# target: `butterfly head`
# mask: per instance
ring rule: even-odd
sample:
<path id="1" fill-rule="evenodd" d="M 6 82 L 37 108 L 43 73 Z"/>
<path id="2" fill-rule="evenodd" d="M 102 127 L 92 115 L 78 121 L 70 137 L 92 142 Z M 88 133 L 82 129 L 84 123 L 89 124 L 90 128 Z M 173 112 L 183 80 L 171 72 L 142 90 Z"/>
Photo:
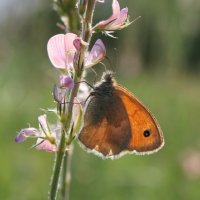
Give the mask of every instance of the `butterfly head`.
<path id="1" fill-rule="evenodd" d="M 112 84 L 114 80 L 113 79 L 113 72 L 109 71 L 106 72 L 105 71 L 102 77 L 102 82 L 104 82 Z"/>
<path id="2" fill-rule="evenodd" d="M 108 95 L 112 95 L 112 93 L 114 89 L 115 81 L 113 77 L 113 72 L 109 71 L 106 72 L 105 71 L 100 82 L 96 85 L 94 89 L 94 93 L 98 95 L 98 94 L 102 96 Z"/>

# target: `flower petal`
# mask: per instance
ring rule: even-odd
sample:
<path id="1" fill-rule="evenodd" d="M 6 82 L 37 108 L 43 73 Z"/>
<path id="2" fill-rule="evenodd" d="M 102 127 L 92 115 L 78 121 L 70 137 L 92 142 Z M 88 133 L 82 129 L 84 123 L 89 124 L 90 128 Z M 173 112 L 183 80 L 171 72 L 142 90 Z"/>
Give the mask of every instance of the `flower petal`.
<path id="1" fill-rule="evenodd" d="M 120 29 L 121 26 L 123 26 L 127 19 L 128 9 L 129 8 L 124 8 L 120 11 L 120 15 L 118 16 L 119 17 L 107 26 L 111 28 L 107 28 L 110 29 L 115 30 Z"/>
<path id="2" fill-rule="evenodd" d="M 118 2 L 117 0 L 113 0 L 112 9 L 113 9 L 113 13 L 111 17 L 106 20 L 100 22 L 96 24 L 93 30 L 99 31 L 112 31 L 119 30 L 128 26 L 129 25 L 131 24 L 127 22 L 128 16 L 128 8 L 123 8 L 120 12 L 120 7 Z"/>
<path id="3" fill-rule="evenodd" d="M 66 58 L 66 67 L 68 68 L 73 66 L 73 61 L 76 50 L 76 49 L 73 43 L 76 38 L 78 38 L 76 34 L 72 33 L 67 33 L 65 36 L 65 48 L 66 52 L 65 50 Z"/>
<path id="4" fill-rule="evenodd" d="M 65 102 L 65 98 L 67 90 L 64 88 L 60 88 L 56 85 L 54 85 L 53 94 L 54 100 L 59 103 L 60 103 L 60 104 Z"/>
<path id="5" fill-rule="evenodd" d="M 81 47 L 81 39 L 80 38 L 76 38 L 73 42 L 73 44 L 77 51 L 78 50 L 79 51 Z"/>
<path id="6" fill-rule="evenodd" d="M 64 75 L 61 75 L 60 78 L 60 86 L 63 88 L 68 88 L 72 89 L 74 87 L 74 83 L 72 79 L 68 76 Z"/>
<path id="7" fill-rule="evenodd" d="M 90 67 L 98 63 L 102 60 L 103 60 L 106 54 L 106 49 L 101 39 L 98 39 L 95 43 L 88 55 L 87 54 L 85 66 L 88 67 Z"/>
<path id="8" fill-rule="evenodd" d="M 37 141 L 36 146 L 35 144 L 36 149 L 41 150 L 48 152 L 56 152 L 57 150 L 57 149 L 56 145 L 51 143 L 50 141 L 41 139 L 39 138 Z"/>
<path id="9" fill-rule="evenodd" d="M 101 29 L 105 28 L 103 27 L 105 26 L 112 22 L 113 20 L 117 19 L 118 15 L 119 17 L 120 12 L 120 8 L 119 4 L 117 0 L 113 0 L 112 7 L 112 12 L 113 10 L 112 16 L 109 17 L 109 18 L 98 23 L 95 27 L 97 27 Z"/>
<path id="10" fill-rule="evenodd" d="M 74 136 L 79 133 L 80 130 L 82 126 L 83 120 L 83 109 L 81 104 L 79 100 L 77 99 L 79 98 L 74 98 L 74 103 L 75 103 L 73 107 L 73 111 L 72 116 L 74 124 L 74 128 L 73 133 L 72 135 Z"/>
<path id="11" fill-rule="evenodd" d="M 54 66 L 54 67 L 64 69 L 66 68 L 66 61 L 65 48 L 65 44 L 64 40 L 65 36 L 64 34 L 59 34 L 50 38 L 48 42 L 47 47 L 48 55 L 50 60 Z"/>
<path id="12" fill-rule="evenodd" d="M 45 114 L 43 115 L 41 115 L 38 117 L 39 125 L 41 132 L 42 133 L 44 133 L 40 135 L 43 136 L 50 136 L 51 134 L 50 130 L 47 123 L 47 115 Z"/>
<path id="13" fill-rule="evenodd" d="M 53 65 L 57 68 L 64 69 L 70 65 L 73 64 L 73 60 L 74 54 L 76 50 L 73 44 L 74 39 L 77 38 L 77 35 L 72 33 L 67 33 L 66 35 L 62 34 L 58 34 L 50 38 L 47 45 L 47 49 L 49 58 Z"/>
<path id="14" fill-rule="evenodd" d="M 85 101 L 85 100 L 89 95 L 90 94 L 88 85 L 84 83 L 80 84 L 80 85 L 78 93 L 78 97 L 80 101 Z"/>
<path id="15" fill-rule="evenodd" d="M 120 10 L 120 6 L 118 1 L 117 0 L 113 0 L 112 7 L 112 9 L 113 13 L 111 17 L 112 17 L 112 20 L 116 18 L 117 18 L 118 14 L 119 16 Z"/>
<path id="16" fill-rule="evenodd" d="M 39 131 L 35 128 L 26 128 L 24 129 L 23 129 L 19 132 L 15 138 L 15 142 L 19 143 L 23 142 L 29 137 L 34 136 L 32 137 L 36 136 L 36 138 L 39 134 Z"/>

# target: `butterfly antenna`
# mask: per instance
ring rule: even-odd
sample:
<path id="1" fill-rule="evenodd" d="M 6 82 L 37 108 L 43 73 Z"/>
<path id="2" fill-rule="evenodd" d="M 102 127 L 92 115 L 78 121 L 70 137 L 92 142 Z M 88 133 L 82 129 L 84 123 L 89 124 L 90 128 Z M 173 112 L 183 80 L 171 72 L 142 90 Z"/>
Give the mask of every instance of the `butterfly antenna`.
<path id="1" fill-rule="evenodd" d="M 114 67 L 112 62 L 110 58 L 107 56 L 105 57 L 109 64 L 109 68 L 110 67 L 112 71 L 114 71 Z M 104 70 L 107 71 L 107 70 L 108 69 Z"/>
<path id="2" fill-rule="evenodd" d="M 69 103 L 74 104 L 81 104 L 85 102 L 86 101 L 81 101 L 83 102 L 74 103 L 76 102 L 69 102 L 59 103 L 62 105 L 71 104 Z"/>
<path id="3" fill-rule="evenodd" d="M 114 53 L 113 51 L 114 57 L 115 59 L 116 57 L 115 61 L 115 71 L 116 73 L 116 69 L 118 66 L 116 63 L 121 63 L 119 61 L 120 55 L 119 57 L 119 52 L 117 48 L 114 48 Z"/>
<path id="4" fill-rule="evenodd" d="M 90 87 L 93 89 L 95 88 L 91 85 L 91 84 L 84 80 L 74 83 L 75 84 L 85 83 Z"/>
<path id="5" fill-rule="evenodd" d="M 88 100 L 93 94 L 94 93 L 90 93 L 86 99 L 85 100 L 83 104 L 85 107 L 85 105 Z"/>
<path id="6" fill-rule="evenodd" d="M 100 62 L 101 66 L 102 64 L 104 68 L 104 71 L 107 71 L 107 66 L 102 62 Z"/>
<path id="7" fill-rule="evenodd" d="M 92 67 L 90 68 L 91 70 L 95 75 L 95 77 L 93 83 L 94 85 L 96 82 L 97 77 L 97 73 Z"/>
<path id="8" fill-rule="evenodd" d="M 87 96 L 86 100 L 85 100 L 81 102 L 76 103 L 74 102 L 70 102 L 60 103 L 63 104 L 69 104 L 67 103 L 75 104 L 79 104 L 83 105 L 81 104 L 85 105 L 88 100 L 93 94 L 92 92 L 91 94 Z"/>

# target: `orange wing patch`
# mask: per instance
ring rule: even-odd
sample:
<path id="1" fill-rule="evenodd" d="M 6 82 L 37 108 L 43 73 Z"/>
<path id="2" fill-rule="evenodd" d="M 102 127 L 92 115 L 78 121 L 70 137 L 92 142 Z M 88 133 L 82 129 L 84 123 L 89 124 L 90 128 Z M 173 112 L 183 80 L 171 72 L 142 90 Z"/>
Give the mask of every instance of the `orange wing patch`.
<path id="1" fill-rule="evenodd" d="M 145 153 L 152 153 L 162 147 L 164 143 L 162 132 L 158 123 L 155 118 L 150 112 L 138 99 L 125 89 L 124 88 L 119 86 L 115 86 L 117 95 L 120 96 L 125 107 L 126 108 L 130 123 L 132 136 L 130 142 L 129 140 L 128 150 L 130 151 L 134 151 L 134 150 L 138 153 L 144 154 Z"/>

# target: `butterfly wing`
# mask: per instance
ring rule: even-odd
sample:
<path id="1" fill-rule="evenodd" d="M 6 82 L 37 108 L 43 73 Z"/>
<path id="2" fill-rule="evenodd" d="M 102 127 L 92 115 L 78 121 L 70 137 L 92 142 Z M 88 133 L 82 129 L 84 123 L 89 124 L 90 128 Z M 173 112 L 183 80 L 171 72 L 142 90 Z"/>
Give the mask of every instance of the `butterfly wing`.
<path id="1" fill-rule="evenodd" d="M 121 86 L 118 85 L 115 87 L 117 95 L 120 97 L 127 112 L 130 123 L 132 135 L 128 145 L 128 151 L 132 151 L 138 153 L 138 154 L 153 153 L 153 152 L 158 150 L 164 145 L 164 141 L 161 129 L 156 119 L 155 118 L 147 108 L 132 94 Z"/>
<path id="2" fill-rule="evenodd" d="M 124 105 L 120 97 L 113 93 L 112 97 L 105 96 L 99 97 L 94 96 L 90 98 L 85 113 L 84 122 L 84 126 L 81 131 L 78 137 L 80 142 L 88 149 L 93 152 L 95 152 L 105 157 L 109 157 L 113 158 L 119 154 L 123 151 L 127 149 L 128 146 L 131 139 L 131 129 L 129 119 Z"/>

